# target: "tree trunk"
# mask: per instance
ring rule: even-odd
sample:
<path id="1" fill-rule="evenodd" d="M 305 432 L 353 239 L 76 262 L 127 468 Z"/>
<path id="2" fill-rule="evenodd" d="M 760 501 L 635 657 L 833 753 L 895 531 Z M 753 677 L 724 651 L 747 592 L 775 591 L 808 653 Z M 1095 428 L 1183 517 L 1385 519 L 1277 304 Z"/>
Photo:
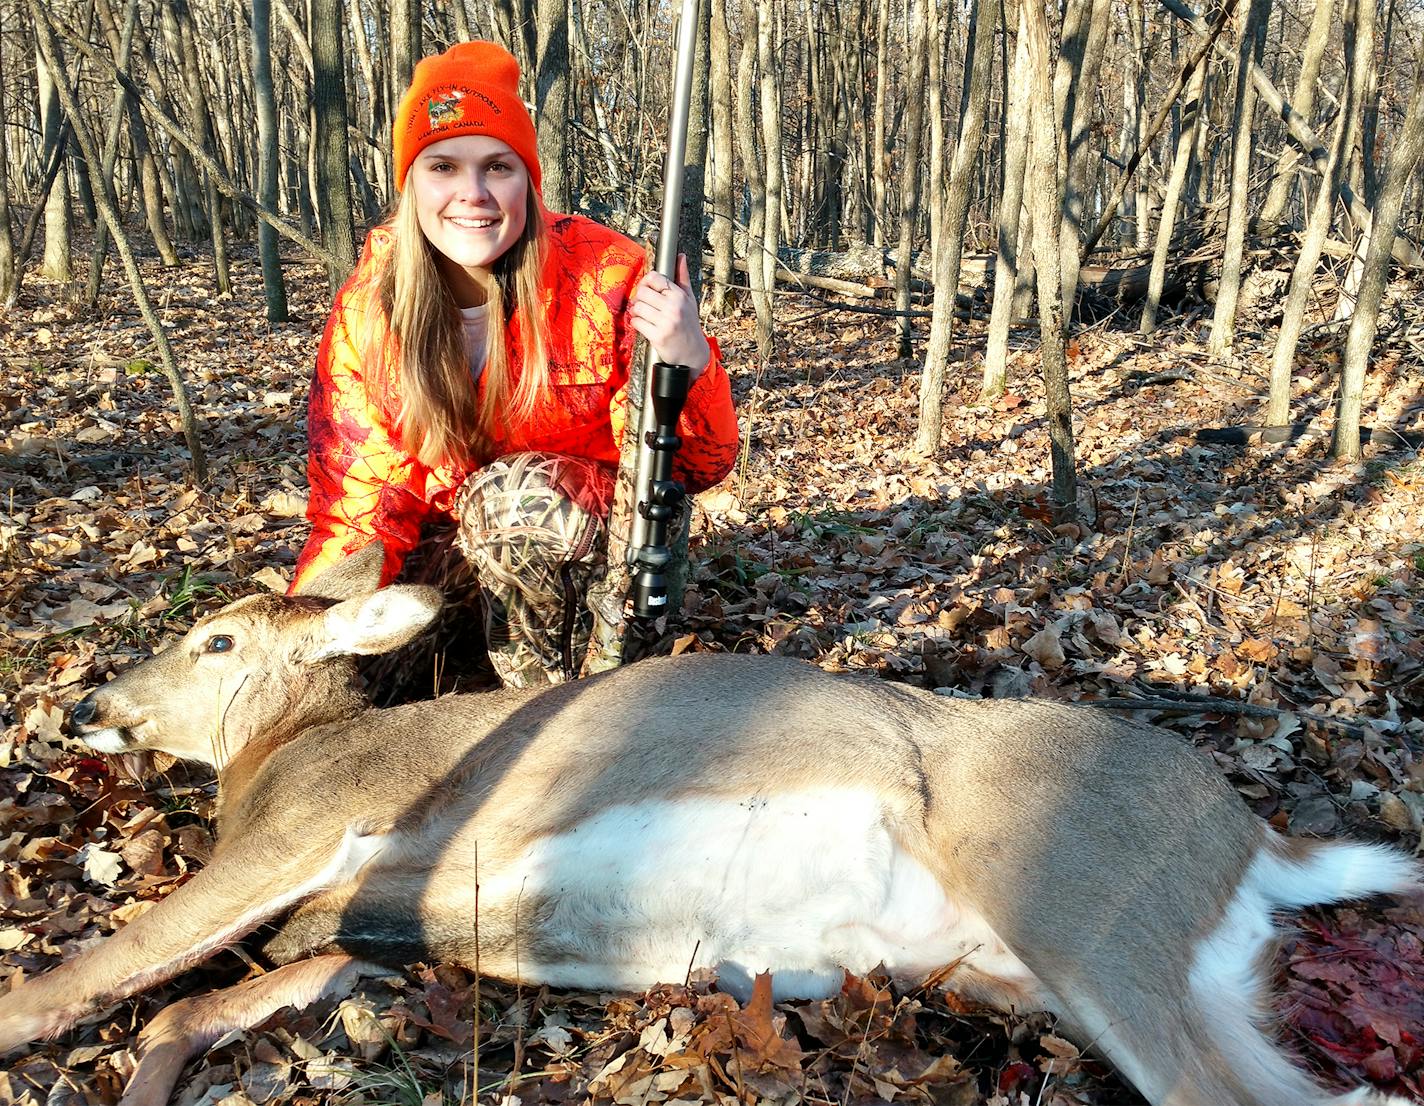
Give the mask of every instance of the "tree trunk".
<path id="1" fill-rule="evenodd" d="M 876 37 L 876 79 L 870 166 L 873 192 L 872 232 L 874 245 L 881 248 L 885 245 L 888 220 L 888 166 L 886 132 L 887 125 L 889 66 L 888 48 L 890 0 L 879 0 Z"/>
<path id="2" fill-rule="evenodd" d="M 1179 203 L 1185 188 L 1188 172 L 1195 150 L 1204 107 L 1205 78 L 1210 56 L 1205 54 L 1198 63 L 1191 79 L 1182 114 L 1182 123 L 1162 207 L 1150 272 L 1148 293 L 1139 328 L 1141 334 L 1148 335 L 1155 330 L 1166 274 L 1167 261 Z"/>
<path id="3" fill-rule="evenodd" d="M 998 398 L 1005 390 L 1008 333 L 1015 316 L 1016 290 L 1024 252 L 1019 248 L 1028 146 L 1028 116 L 1032 84 L 1023 4 L 1031 0 L 1019 0 L 1018 29 L 1012 70 L 1007 79 L 1007 127 L 1004 145 L 1004 187 L 999 206 L 997 245 L 993 282 L 993 299 L 980 396 L 986 400 Z"/>
<path id="4" fill-rule="evenodd" d="M 96 201 L 101 216 L 108 225 L 117 251 L 121 257 L 140 311 L 150 329 L 163 370 L 172 390 L 193 465 L 196 482 L 202 485 L 207 479 L 205 459 L 185 385 L 163 328 L 146 290 L 136 259 L 117 211 L 107 180 L 100 180 L 101 189 Z M 38 50 L 53 74 L 58 95 L 70 120 L 72 133 L 82 155 L 92 164 L 98 162 L 96 151 L 82 120 L 59 51 L 59 45 L 47 15 L 36 0 L 27 0 L 35 31 Z"/>
<path id="5" fill-rule="evenodd" d="M 1032 88 L 1029 110 L 1031 133 L 1029 193 L 1032 199 L 1034 224 L 1034 251 L 1037 264 L 1042 367 L 1050 441 L 1054 514 L 1060 521 L 1075 518 L 1077 509 L 1076 473 L 1063 325 L 1062 280 L 1059 262 L 1063 187 L 1062 168 L 1058 164 L 1059 113 L 1055 109 L 1045 16 L 1041 5 L 1025 0 L 1023 6 Z"/>
<path id="6" fill-rule="evenodd" d="M 1393 241 L 1402 214 L 1406 189 L 1424 154 L 1424 48 L 1420 49 L 1416 65 L 1415 84 L 1402 126 L 1391 152 L 1373 213 L 1371 239 L 1355 309 L 1345 343 L 1341 386 L 1331 454 L 1341 460 L 1360 460 L 1360 418 L 1365 374 L 1376 330 L 1391 257 L 1389 244 Z"/>
<path id="7" fill-rule="evenodd" d="M 966 58 L 963 106 L 946 197 L 934 199 L 942 205 L 941 240 L 934 256 L 934 290 L 932 320 L 921 381 L 916 450 L 926 456 L 939 449 L 942 427 L 944 381 L 949 358 L 967 215 L 975 165 L 983 132 L 986 107 L 992 78 L 994 37 L 1000 0 L 977 0 L 970 12 L 972 26 L 971 57 Z"/>
<path id="8" fill-rule="evenodd" d="M 901 170 L 901 206 L 895 277 L 896 289 L 896 310 L 902 313 L 898 319 L 898 357 L 905 359 L 912 358 L 912 321 L 909 315 L 912 248 L 918 215 L 920 192 L 920 156 L 925 98 L 918 90 L 924 89 L 927 67 L 927 0 L 914 0 L 910 55 L 906 94 L 908 101 L 906 115 L 905 155 Z"/>
<path id="9" fill-rule="evenodd" d="M 328 283 L 334 294 L 355 265 L 356 253 L 353 220 L 353 202 L 349 164 L 349 150 L 342 43 L 341 0 L 313 0 L 311 38 L 314 67 L 314 97 L 317 152 L 316 169 L 322 243 L 338 263 L 328 266 Z"/>
<path id="10" fill-rule="evenodd" d="M 10 192 L 10 148 L 0 125 L 0 314 L 4 311 L 16 282 L 16 261 L 12 222 Z M 0 82 L 0 120 L 6 119 L 6 101 L 4 85 Z"/>
<path id="11" fill-rule="evenodd" d="M 217 161 L 216 133 L 207 104 L 207 94 L 204 86 L 197 47 L 197 34 L 187 0 L 169 0 L 168 11 L 174 20 L 176 41 L 179 45 L 188 102 L 188 117 L 192 133 L 200 139 L 206 152 Z M 215 281 L 218 294 L 229 294 L 232 288 L 220 199 L 212 173 L 204 172 L 202 190 L 207 223 L 213 249 Z"/>
<path id="12" fill-rule="evenodd" d="M 1118 151 L 1119 160 L 1125 164 L 1136 154 L 1143 131 L 1147 70 L 1143 29 L 1145 18 L 1142 0 L 1130 0 L 1125 10 L 1126 31 L 1125 40 L 1130 43 L 1129 56 L 1131 75 L 1123 79 L 1123 113 Z M 1126 196 L 1123 207 L 1123 221 L 1118 240 L 1122 248 L 1145 248 L 1150 230 L 1147 218 L 1148 203 L 1145 198 L 1146 174 L 1140 173 L 1133 191 Z"/>
<path id="13" fill-rule="evenodd" d="M 775 22 L 776 8 L 773 0 L 756 0 L 758 8 L 757 39 L 761 125 L 766 171 L 766 220 L 764 228 L 762 257 L 765 268 L 765 285 L 769 290 L 773 285 L 783 223 L 783 161 L 781 97 L 778 78 L 779 68 L 775 46 Z M 769 346 L 764 357 L 769 360 L 772 351 Z"/>
<path id="14" fill-rule="evenodd" d="M 1291 103 L 1303 118 L 1310 119 L 1313 113 L 1321 65 L 1329 35 L 1334 0 L 1316 0 L 1302 56 L 1301 70 L 1295 85 Z M 1272 185 L 1260 213 L 1262 224 L 1273 224 L 1280 221 L 1290 197 L 1301 156 L 1296 146 L 1287 143 L 1279 156 Z"/>
<path id="15" fill-rule="evenodd" d="M 278 201 L 278 123 L 271 62 L 271 0 L 252 0 L 252 56 L 257 110 L 258 150 L 258 200 L 274 211 Z M 281 267 L 276 230 L 266 223 L 258 221 L 258 241 L 268 321 L 285 322 L 288 317 L 286 293 Z"/>
<path id="16" fill-rule="evenodd" d="M 700 303 L 703 281 L 703 222 L 706 205 L 706 169 L 709 134 L 709 100 L 710 0 L 700 0 L 698 7 L 699 26 L 696 41 L 690 100 L 679 232 L 680 251 L 686 254 L 694 300 Z"/>
<path id="17" fill-rule="evenodd" d="M 536 39 L 535 114 L 539 160 L 542 171 L 544 199 L 553 211 L 566 212 L 573 209 L 568 148 L 569 118 L 569 75 L 568 0 L 537 0 Z"/>
<path id="18" fill-rule="evenodd" d="M 1346 0 L 1345 16 L 1346 58 L 1349 66 L 1335 138 L 1298 253 L 1272 359 L 1269 397 L 1265 425 L 1284 426 L 1289 420 L 1290 391 L 1295 355 L 1322 250 L 1331 226 L 1342 173 L 1357 136 L 1368 72 L 1372 68 L 1375 19 L 1375 0 Z"/>
<path id="19" fill-rule="evenodd" d="M 66 283 L 72 278 L 70 237 L 72 226 L 68 186 L 62 159 L 56 177 L 45 202 L 45 247 L 40 273 L 49 279 Z M 37 48 L 36 67 L 40 124 L 43 137 L 43 152 L 47 165 L 60 140 L 63 118 L 60 93 L 56 86 L 55 77 Z"/>
<path id="20" fill-rule="evenodd" d="M 113 105 L 103 148 L 101 174 L 112 192 L 121 127 L 125 111 L 125 97 L 121 96 Z M 103 271 L 109 248 L 107 226 L 101 219 L 95 229 L 95 241 L 85 302 L 92 309 L 97 305 L 100 294 Z M 128 66 L 138 11 L 138 0 L 129 0 L 118 53 L 118 61 L 121 66 Z"/>
<path id="21" fill-rule="evenodd" d="M 1270 0 L 1252 0 L 1244 15 L 1238 50 L 1229 202 L 1224 251 L 1212 326 L 1207 346 L 1209 357 L 1224 361 L 1234 344 L 1236 317 L 1241 282 L 1247 224 L 1256 91 L 1250 73 L 1261 52 L 1264 26 Z"/>
<path id="22" fill-rule="evenodd" d="M 1075 56 L 1069 69 L 1069 93 L 1061 109 L 1063 131 L 1061 156 L 1064 175 L 1064 209 L 1061 230 L 1061 274 L 1063 282 L 1063 310 L 1065 326 L 1070 322 L 1076 300 L 1085 215 L 1085 195 L 1090 155 L 1090 125 L 1111 16 L 1110 0 L 1087 0 L 1078 6 L 1086 23 L 1079 31 L 1082 39 L 1081 53 Z M 1065 53 L 1069 28 L 1065 25 Z M 1064 67 L 1060 58 L 1059 76 Z"/>
<path id="23" fill-rule="evenodd" d="M 178 263 L 178 256 L 167 226 L 161 173 L 152 149 L 138 101 L 129 91 L 121 86 L 120 95 L 128 120 L 128 136 L 134 159 L 137 164 L 146 220 L 154 246 L 165 266 L 174 268 Z M 121 35 L 107 0 L 98 0 L 96 10 L 113 58 L 122 55 Z"/>
<path id="24" fill-rule="evenodd" d="M 711 314 L 718 317 L 726 315 L 729 304 L 728 294 L 733 264 L 733 130 L 731 88 L 732 70 L 726 12 L 726 0 L 703 0 L 710 11 L 710 61 L 712 136 L 712 215 L 709 238 L 713 254 L 713 282 L 708 307 Z"/>
<path id="25" fill-rule="evenodd" d="M 753 93 L 759 20 L 756 0 L 742 0 L 742 40 L 736 80 L 736 124 L 750 206 L 747 240 L 748 285 L 756 316 L 756 333 L 759 362 L 764 366 L 771 360 L 774 332 L 771 287 L 761 255 L 766 222 L 767 196 L 762 156 L 757 148 Z"/>

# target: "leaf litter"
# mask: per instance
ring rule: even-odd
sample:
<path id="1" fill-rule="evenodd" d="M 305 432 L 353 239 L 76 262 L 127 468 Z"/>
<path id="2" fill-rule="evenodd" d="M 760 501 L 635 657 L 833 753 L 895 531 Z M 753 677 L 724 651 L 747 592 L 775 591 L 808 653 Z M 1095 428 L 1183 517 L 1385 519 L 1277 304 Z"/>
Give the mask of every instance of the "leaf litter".
<path id="1" fill-rule="evenodd" d="M 782 325 L 777 363 L 756 375 L 750 317 L 718 321 L 751 449 L 737 474 L 698 500 L 685 625 L 675 648 L 775 652 L 964 695 L 1149 702 L 1136 716 L 1171 727 L 1211 755 L 1255 811 L 1285 833 L 1356 833 L 1418 849 L 1424 817 L 1424 462 L 1379 434 L 1363 466 L 1331 465 L 1320 437 L 1245 449 L 1194 441 L 1197 427 L 1257 422 L 1269 349 L 1247 343 L 1231 366 L 1207 365 L 1199 317 L 1162 330 L 1150 343 L 1111 327 L 1088 328 L 1071 347 L 1075 429 L 1083 493 L 1081 521 L 1054 526 L 1048 498 L 1047 438 L 1029 333 L 1018 333 L 1007 394 L 987 404 L 977 396 L 983 334 L 971 323 L 967 355 L 951 362 L 943 448 L 933 459 L 913 454 L 918 366 L 896 360 L 889 327 L 815 307 Z M 148 910 L 201 867 L 211 848 L 212 781 L 180 765 L 93 757 L 63 743 L 63 713 L 88 690 L 238 594 L 285 587 L 305 532 L 303 409 L 326 299 L 322 273 L 306 261 L 287 266 L 293 321 L 266 322 L 255 256 L 237 250 L 234 296 L 218 298 L 201 263 L 169 273 L 146 263 L 198 411 L 215 478 L 201 491 L 187 484 L 181 433 L 146 331 L 125 295 L 110 296 L 93 318 L 37 279 L 0 326 L 0 635 L 0 972 L 14 980 L 43 971 Z M 188 1065 L 176 1102 L 227 1106 L 406 1101 L 438 1106 L 472 1097 L 503 1103 L 922 1103 L 1087 1106 L 1138 1101 L 1103 1064 L 1058 1035 L 1051 1018 L 975 1009 L 938 985 L 906 991 L 883 978 L 851 979 L 825 1002 L 775 1003 L 763 976 L 745 1007 L 698 976 L 639 995 L 560 993 L 499 985 L 444 964 L 362 981 L 351 995 L 231 1036 Z M 1424 1095 L 1424 920 L 1418 906 L 1384 902 L 1310 912 L 1287 931 L 1278 960 L 1282 1036 L 1318 1076 L 1342 1088 L 1364 1080 L 1414 1098 Z M 133 1031 L 180 995 L 234 984 L 260 968 L 236 949 L 22 1057 L 0 1076 L 0 1102 L 114 1104 L 133 1065 Z M 1424 420 L 1424 387 L 1409 358 L 1387 347 L 1371 372 L 1365 403 L 1374 425 L 1415 431 Z M 1328 423 L 1339 362 L 1317 348 L 1297 360 L 1297 417 Z"/>

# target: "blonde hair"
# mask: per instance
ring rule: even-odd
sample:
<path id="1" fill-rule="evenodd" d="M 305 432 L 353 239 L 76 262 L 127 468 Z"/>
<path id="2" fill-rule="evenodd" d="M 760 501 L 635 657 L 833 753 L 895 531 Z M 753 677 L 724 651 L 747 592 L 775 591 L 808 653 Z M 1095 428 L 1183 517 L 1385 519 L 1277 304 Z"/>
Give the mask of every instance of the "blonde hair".
<path id="1" fill-rule="evenodd" d="M 526 229 L 506 253 L 496 261 L 485 284 L 488 308 L 483 405 L 471 373 L 458 306 L 437 264 L 433 248 L 420 228 L 411 189 L 402 192 L 391 224 L 395 240 L 377 284 L 378 301 L 389 325 L 382 363 L 388 366 L 397 361 L 402 405 L 397 419 L 402 443 L 422 463 L 431 467 L 444 463 L 471 464 L 489 456 L 496 426 L 528 420 L 548 385 L 548 325 L 540 294 L 540 281 L 547 244 L 547 231 L 533 183 L 528 189 Z M 506 333 L 511 320 L 518 328 L 522 358 L 516 381 Z"/>

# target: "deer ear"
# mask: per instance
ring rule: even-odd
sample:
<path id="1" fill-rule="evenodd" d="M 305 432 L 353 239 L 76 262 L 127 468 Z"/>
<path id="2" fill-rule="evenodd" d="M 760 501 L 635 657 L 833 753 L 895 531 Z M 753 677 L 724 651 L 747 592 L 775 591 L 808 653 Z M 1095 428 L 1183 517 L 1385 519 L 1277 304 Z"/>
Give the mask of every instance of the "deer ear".
<path id="1" fill-rule="evenodd" d="M 342 655 L 374 655 L 387 653 L 410 642 L 431 624 L 441 609 L 443 599 L 438 589 L 422 586 L 400 585 L 387 587 L 367 596 L 345 600 L 325 611 L 322 617 L 323 638 L 307 658 L 314 661 Z"/>
<path id="2" fill-rule="evenodd" d="M 383 543 L 377 539 L 325 569 L 299 589 L 296 594 L 309 597 L 343 600 L 372 595 L 379 588 L 385 560 L 385 549 Z"/>

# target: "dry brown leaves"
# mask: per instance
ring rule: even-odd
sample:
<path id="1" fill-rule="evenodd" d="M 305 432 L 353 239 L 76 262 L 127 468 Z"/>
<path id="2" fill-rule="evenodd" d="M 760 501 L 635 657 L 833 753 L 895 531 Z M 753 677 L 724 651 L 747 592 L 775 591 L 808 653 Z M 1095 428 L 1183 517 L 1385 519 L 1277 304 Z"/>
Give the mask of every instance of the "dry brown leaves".
<path id="1" fill-rule="evenodd" d="M 980 339 L 952 366 L 943 451 L 932 460 L 910 455 L 919 376 L 896 360 L 884 320 L 828 317 L 812 306 L 781 334 L 782 360 L 759 379 L 739 369 L 734 382 L 752 441 L 748 467 L 702 500 L 688 629 L 679 647 L 783 652 L 967 695 L 1040 694 L 1070 699 L 1212 696 L 1224 703 L 1208 713 L 1146 712 L 1206 748 L 1257 811 L 1288 832 L 1356 831 L 1417 846 L 1424 817 L 1424 495 L 1424 465 L 1410 453 L 1378 451 L 1359 469 L 1331 466 L 1319 439 L 1247 450 L 1193 444 L 1195 427 L 1257 421 L 1263 359 L 1255 350 L 1227 369 L 1207 365 L 1194 331 L 1163 330 L 1150 344 L 1111 328 L 1079 334 L 1072 370 L 1085 517 L 1055 528 L 1047 504 L 1047 444 L 1031 357 L 1016 353 L 1007 396 L 977 402 Z M 260 586 L 281 587 L 304 535 L 301 410 L 326 296 L 323 276 L 308 264 L 287 267 L 299 320 L 274 327 L 264 321 L 254 258 L 239 256 L 234 297 L 214 298 L 203 263 L 149 272 L 201 414 L 215 478 L 202 492 L 189 488 L 170 397 L 127 296 L 115 295 L 93 319 L 38 282 L 0 327 L 0 578 L 5 594 L 0 799 L 0 971 L 39 972 L 150 907 L 203 863 L 211 785 L 174 767 L 142 789 L 62 743 L 62 715 L 86 690 L 226 598 Z M 852 980 L 827 1002 L 775 1005 L 763 980 L 744 1007 L 700 981 L 632 996 L 518 992 L 439 965 L 363 983 L 346 1002 L 278 1016 L 190 1064 L 179 1100 L 188 1103 L 455 1102 L 472 1088 L 477 996 L 480 1083 L 489 1102 L 874 1102 L 1101 1104 L 1136 1100 L 1047 1023 L 963 1009 L 950 994 L 897 992 L 882 980 Z M 1281 958 L 1289 1032 L 1309 1064 L 1344 1083 L 1367 1077 L 1405 1093 L 1420 1091 L 1421 917 L 1404 908 L 1312 914 Z M 253 970 L 238 953 L 223 953 L 175 984 L 106 1014 L 0 1073 L 0 1102 L 114 1103 L 135 1025 L 182 992 L 231 984 Z M 1382 357 L 1369 385 L 1368 422 L 1411 429 L 1424 420 L 1424 394 L 1408 358 Z M 1299 365 L 1300 418 L 1327 409 L 1334 366 L 1324 349 Z M 748 320 L 715 324 L 735 366 L 753 354 Z"/>

